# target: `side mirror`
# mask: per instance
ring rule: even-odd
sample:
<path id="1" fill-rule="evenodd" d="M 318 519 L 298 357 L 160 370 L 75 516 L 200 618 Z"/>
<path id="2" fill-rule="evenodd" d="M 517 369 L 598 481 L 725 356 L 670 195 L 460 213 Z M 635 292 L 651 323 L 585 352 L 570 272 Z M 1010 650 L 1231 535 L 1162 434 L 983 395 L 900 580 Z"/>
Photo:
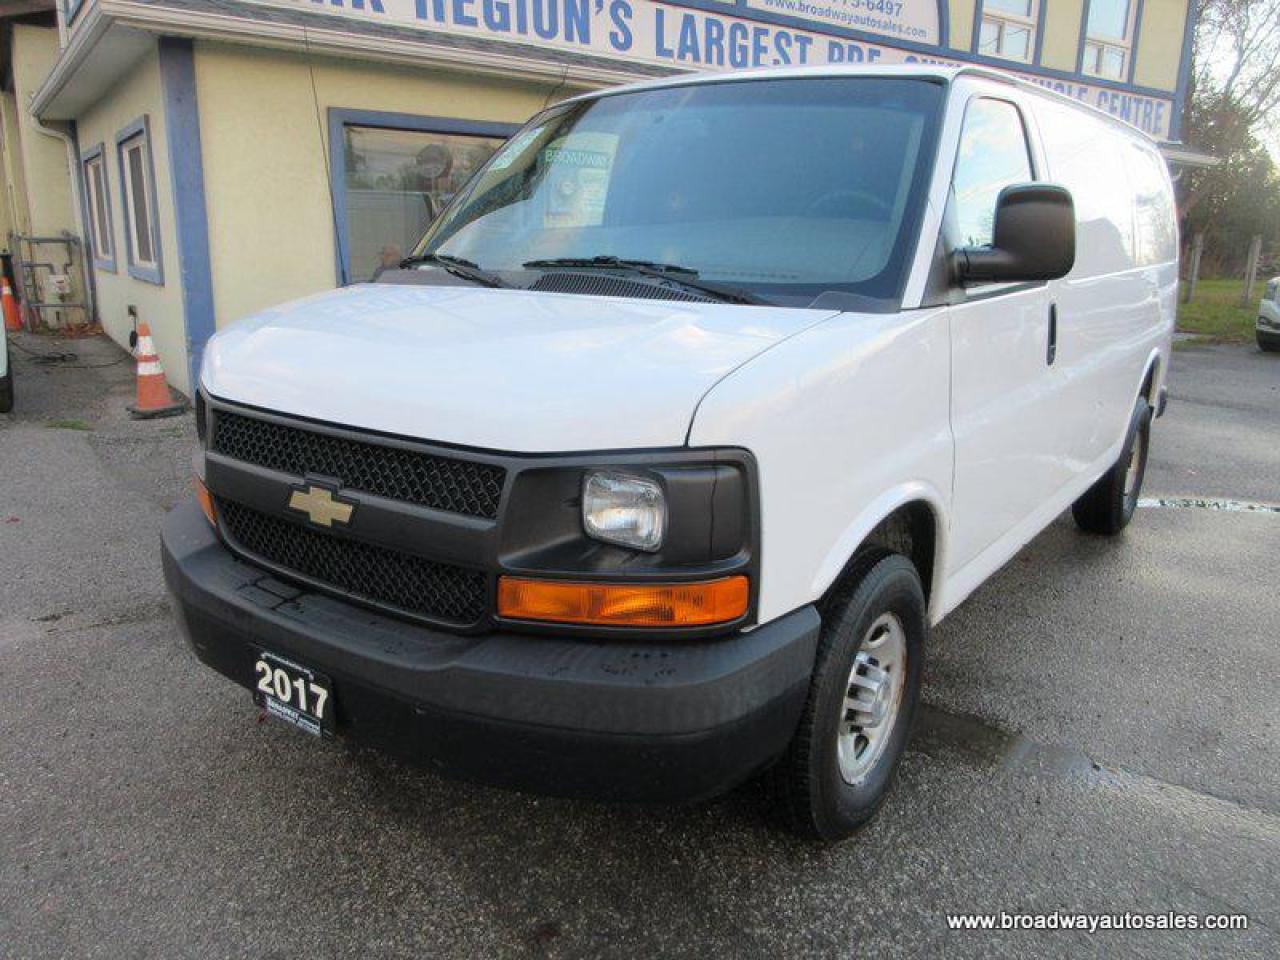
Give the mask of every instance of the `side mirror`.
<path id="1" fill-rule="evenodd" d="M 1071 270 L 1075 261 L 1076 224 L 1073 201 L 1070 192 L 1062 186 L 1044 183 L 1029 183 L 1006 186 L 997 197 L 992 246 L 960 248 L 954 255 L 955 274 L 962 283 L 983 282 L 1037 282 L 1060 278 Z"/>

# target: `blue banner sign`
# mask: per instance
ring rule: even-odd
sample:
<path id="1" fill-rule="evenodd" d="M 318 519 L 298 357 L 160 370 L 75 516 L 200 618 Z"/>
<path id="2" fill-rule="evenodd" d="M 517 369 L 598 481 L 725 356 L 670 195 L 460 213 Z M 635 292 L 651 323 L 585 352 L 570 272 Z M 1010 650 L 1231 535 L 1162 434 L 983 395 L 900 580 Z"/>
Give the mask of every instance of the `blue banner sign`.
<path id="1" fill-rule="evenodd" d="M 696 6 L 650 0 L 244 0 L 261 5 L 303 7 L 338 19 L 355 17 L 435 32 L 479 36 L 513 43 L 572 50 L 618 61 L 666 64 L 678 69 L 715 70 L 836 63 L 883 64 L 920 63 L 960 65 L 963 61 L 942 51 L 933 55 L 880 42 L 849 38 L 832 30 L 854 30 L 927 44 L 938 43 L 938 7 L 935 0 L 747 0 L 726 14 L 702 4 Z M 1173 100 L 1122 89 L 1006 69 L 1011 74 L 1099 108 L 1134 125 L 1158 139 L 1169 139 Z M 780 15 L 810 25 L 804 28 L 752 18 L 753 13 Z"/>

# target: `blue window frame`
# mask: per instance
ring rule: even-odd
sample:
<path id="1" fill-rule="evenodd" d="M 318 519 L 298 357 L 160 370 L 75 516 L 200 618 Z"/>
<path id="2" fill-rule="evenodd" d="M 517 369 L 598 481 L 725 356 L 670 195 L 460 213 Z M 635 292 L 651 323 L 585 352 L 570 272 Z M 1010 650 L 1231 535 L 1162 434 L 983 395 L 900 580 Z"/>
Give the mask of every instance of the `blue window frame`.
<path id="1" fill-rule="evenodd" d="M 164 280 L 152 143 L 148 116 L 144 115 L 117 133 L 116 140 L 121 189 L 125 243 L 129 275 L 134 278 L 162 286 Z"/>
<path id="2" fill-rule="evenodd" d="M 331 107 L 328 112 L 331 194 L 335 225 L 337 282 L 341 285 L 367 280 L 378 265 L 387 265 L 408 252 L 431 218 L 493 150 L 521 126 L 515 124 Z"/>
<path id="3" fill-rule="evenodd" d="M 64 18 L 66 23 L 70 25 L 86 2 L 86 0 L 65 0 L 64 7 Z"/>
<path id="4" fill-rule="evenodd" d="M 81 165 L 85 218 L 88 228 L 88 243 L 94 267 L 99 270 L 115 273 L 117 269 L 115 252 L 116 248 L 112 212 L 108 168 L 104 144 L 100 142 L 81 154 Z"/>

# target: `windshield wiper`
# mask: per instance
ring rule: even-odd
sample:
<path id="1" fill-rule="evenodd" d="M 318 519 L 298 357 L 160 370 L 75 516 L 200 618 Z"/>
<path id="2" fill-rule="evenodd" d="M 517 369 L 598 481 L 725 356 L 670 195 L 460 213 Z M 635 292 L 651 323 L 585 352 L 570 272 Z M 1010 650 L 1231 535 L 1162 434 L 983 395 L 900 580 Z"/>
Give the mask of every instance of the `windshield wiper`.
<path id="1" fill-rule="evenodd" d="M 439 253 L 431 253 L 409 257 L 401 261 L 399 267 L 403 270 L 418 264 L 436 265 L 455 276 L 491 288 L 504 288 L 509 285 L 495 274 L 482 268 L 477 264 L 467 259 Z"/>
<path id="2" fill-rule="evenodd" d="M 587 258 L 575 257 L 530 260 L 522 264 L 527 269 L 589 268 L 626 270 L 651 278 L 669 282 L 693 290 L 699 291 L 723 302 L 757 305 L 763 305 L 769 302 L 741 288 L 720 285 L 699 279 L 699 272 L 695 269 L 678 265 L 643 260 L 620 258 L 609 254 Z"/>

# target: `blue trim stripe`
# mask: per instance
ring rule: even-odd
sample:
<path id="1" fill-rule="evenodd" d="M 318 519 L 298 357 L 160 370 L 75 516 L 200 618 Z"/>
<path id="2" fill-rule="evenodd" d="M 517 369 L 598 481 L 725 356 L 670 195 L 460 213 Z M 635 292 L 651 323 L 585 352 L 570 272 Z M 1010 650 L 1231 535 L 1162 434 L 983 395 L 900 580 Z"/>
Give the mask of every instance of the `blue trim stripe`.
<path id="1" fill-rule="evenodd" d="M 1202 0 L 1188 0 L 1179 73 L 1174 101 L 1174 110 L 1171 119 L 1170 137 L 1175 141 L 1181 139 L 1192 63 L 1192 52 L 1195 28 L 1202 6 Z"/>
<path id="2" fill-rule="evenodd" d="M 345 127 L 349 125 L 449 134 L 508 138 L 521 128 L 519 124 L 470 120 L 399 113 L 330 107 L 328 111 L 328 121 L 330 194 L 333 210 L 337 283 L 342 287 L 350 283 L 350 252 L 348 248 L 348 216 L 345 185 L 346 179 Z"/>
<path id="3" fill-rule="evenodd" d="M 206 343 L 216 330 L 201 140 L 192 40 L 166 37 L 159 41 L 159 57 L 178 249 L 181 273 L 184 320 L 192 393 L 197 388 Z"/>
<path id="4" fill-rule="evenodd" d="M 1076 64 L 1075 72 L 1083 78 L 1083 62 L 1091 0 L 1085 0 L 1081 10 L 1081 17 L 1078 36 Z M 1091 77 L 1087 80 L 1099 79 Z"/>
<path id="5" fill-rule="evenodd" d="M 1140 35 L 1145 4 L 1145 0 L 1136 0 L 1136 10 L 1134 16 L 1132 35 L 1130 39 L 1130 46 L 1129 59 L 1126 77 L 1127 83 L 1133 83 L 1137 64 Z"/>
<path id="6" fill-rule="evenodd" d="M 106 159 L 104 142 L 100 142 L 80 154 L 82 187 L 81 194 L 83 215 L 88 235 L 91 259 L 95 269 L 113 273 L 117 273 L 116 244 L 111 196 L 109 169 Z M 102 196 L 107 222 L 106 246 L 111 254 L 105 258 L 99 258 L 97 254 L 99 243 L 98 233 L 99 227 L 95 210 L 92 203 L 92 194 L 89 188 L 88 164 L 94 159 L 100 162 L 102 173 Z"/>
<path id="7" fill-rule="evenodd" d="M 121 201 L 124 214 L 126 262 L 129 274 L 136 279 L 163 286 L 164 280 L 162 245 L 159 231 L 153 142 L 151 137 L 149 115 L 144 115 L 116 133 L 115 140 L 119 168 Z M 136 263 L 136 252 L 133 248 L 130 226 L 133 214 L 129 207 L 129 192 L 126 186 L 128 174 L 125 161 L 126 146 L 138 139 L 142 140 L 147 165 L 146 170 L 148 182 L 148 225 L 150 230 L 155 265 L 144 265 Z"/>
<path id="8" fill-rule="evenodd" d="M 1046 10 L 1051 0 L 1040 0 L 1037 7 L 1036 30 L 1033 58 L 1033 64 L 1040 67 L 1042 60 L 1043 42 L 1045 31 L 1045 24 Z"/>

